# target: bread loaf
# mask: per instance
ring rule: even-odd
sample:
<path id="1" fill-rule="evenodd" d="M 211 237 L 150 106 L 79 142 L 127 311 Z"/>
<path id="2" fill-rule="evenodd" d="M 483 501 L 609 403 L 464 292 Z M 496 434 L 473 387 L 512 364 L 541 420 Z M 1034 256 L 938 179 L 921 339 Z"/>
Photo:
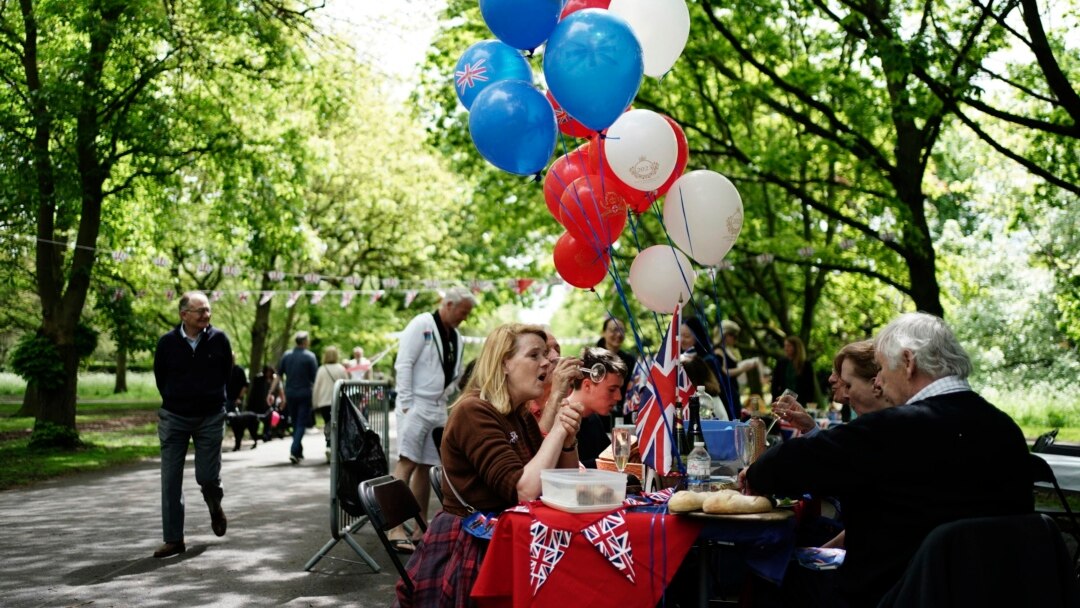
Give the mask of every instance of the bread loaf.
<path id="1" fill-rule="evenodd" d="M 711 493 L 702 493 L 686 491 L 678 491 L 669 499 L 668 506 L 669 511 L 673 513 L 685 513 L 701 510 L 704 500 Z"/>
<path id="2" fill-rule="evenodd" d="M 705 513 L 720 514 L 744 514 L 768 512 L 772 510 L 772 503 L 768 498 L 761 496 L 748 496 L 732 490 L 722 490 L 712 493 L 703 502 L 702 509 Z"/>

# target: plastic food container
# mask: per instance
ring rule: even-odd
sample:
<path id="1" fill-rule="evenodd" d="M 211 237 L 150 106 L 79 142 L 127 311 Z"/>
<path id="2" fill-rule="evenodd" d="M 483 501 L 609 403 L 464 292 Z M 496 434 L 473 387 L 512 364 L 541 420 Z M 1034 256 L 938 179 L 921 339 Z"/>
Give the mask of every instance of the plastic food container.
<path id="1" fill-rule="evenodd" d="M 625 498 L 627 475 L 621 473 L 598 470 L 560 469 L 541 470 L 542 495 L 546 502 L 551 502 L 564 507 L 588 507 L 620 504 Z"/>

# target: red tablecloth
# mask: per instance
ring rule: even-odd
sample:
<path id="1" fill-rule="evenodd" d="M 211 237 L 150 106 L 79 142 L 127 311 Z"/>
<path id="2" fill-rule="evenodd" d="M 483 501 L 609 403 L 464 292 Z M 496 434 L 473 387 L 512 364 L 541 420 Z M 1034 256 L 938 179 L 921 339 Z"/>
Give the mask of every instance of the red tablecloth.
<path id="1" fill-rule="evenodd" d="M 625 512 L 633 558 L 636 583 L 632 582 L 592 546 L 580 531 L 603 517 L 606 513 L 570 514 L 534 502 L 533 513 L 505 513 L 501 515 L 471 595 L 483 607 L 527 607 L 610 606 L 624 608 L 656 606 L 666 587 L 700 532 L 701 523 L 664 514 Z M 574 532 L 566 553 L 534 597 L 530 585 L 530 528 L 534 514 L 540 522 L 554 528 Z"/>

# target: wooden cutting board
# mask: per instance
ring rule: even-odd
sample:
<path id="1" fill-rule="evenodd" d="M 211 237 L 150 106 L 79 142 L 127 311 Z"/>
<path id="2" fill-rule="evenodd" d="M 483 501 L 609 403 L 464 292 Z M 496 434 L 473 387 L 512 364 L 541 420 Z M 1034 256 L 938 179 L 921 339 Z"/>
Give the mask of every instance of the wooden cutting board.
<path id="1" fill-rule="evenodd" d="M 772 522 L 778 522 L 787 520 L 794 517 L 794 512 L 789 509 L 775 509 L 769 512 L 748 514 L 711 514 L 700 511 L 696 511 L 677 514 L 695 519 L 712 520 L 745 521 Z"/>

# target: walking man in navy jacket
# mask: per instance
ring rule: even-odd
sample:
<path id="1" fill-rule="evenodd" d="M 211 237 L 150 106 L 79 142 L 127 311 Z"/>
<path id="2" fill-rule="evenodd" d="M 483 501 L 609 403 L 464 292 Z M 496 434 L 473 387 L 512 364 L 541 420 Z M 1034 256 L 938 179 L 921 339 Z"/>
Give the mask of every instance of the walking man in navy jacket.
<path id="1" fill-rule="evenodd" d="M 226 334 L 210 325 L 211 307 L 205 294 L 195 291 L 183 294 L 179 303 L 180 324 L 159 339 L 154 358 L 155 381 L 162 398 L 158 430 L 161 449 L 162 522 L 164 543 L 153 555 L 158 559 L 185 552 L 184 531 L 185 508 L 182 488 L 183 472 L 189 441 L 195 445 L 195 475 L 210 513 L 212 531 L 219 537 L 226 533 L 227 520 L 221 505 L 223 494 L 220 475 L 226 400 L 226 386 L 232 367 L 232 349 Z"/>

